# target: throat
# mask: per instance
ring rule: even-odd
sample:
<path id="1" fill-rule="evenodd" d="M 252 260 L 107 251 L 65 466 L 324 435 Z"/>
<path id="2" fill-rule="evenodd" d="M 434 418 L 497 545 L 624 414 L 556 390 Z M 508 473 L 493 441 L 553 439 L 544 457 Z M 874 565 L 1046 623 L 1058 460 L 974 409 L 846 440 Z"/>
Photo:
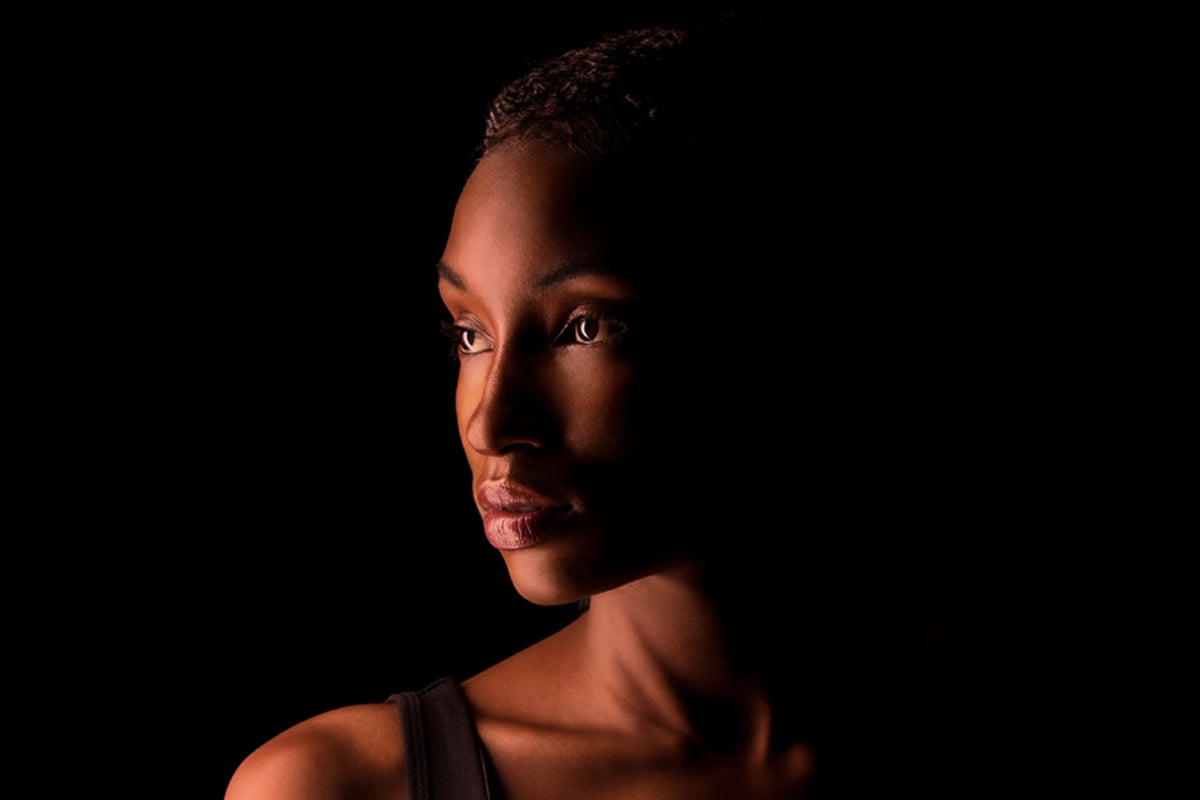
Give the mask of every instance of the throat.
<path id="1" fill-rule="evenodd" d="M 763 760 L 786 744 L 777 725 L 779 714 L 760 667 L 750 653 L 730 637 L 727 617 L 694 582 L 654 576 L 593 598 L 590 609 L 577 622 L 590 673 L 612 710 L 623 718 L 623 724 L 632 728 L 657 729 L 682 741 L 700 758 L 738 752 Z"/>

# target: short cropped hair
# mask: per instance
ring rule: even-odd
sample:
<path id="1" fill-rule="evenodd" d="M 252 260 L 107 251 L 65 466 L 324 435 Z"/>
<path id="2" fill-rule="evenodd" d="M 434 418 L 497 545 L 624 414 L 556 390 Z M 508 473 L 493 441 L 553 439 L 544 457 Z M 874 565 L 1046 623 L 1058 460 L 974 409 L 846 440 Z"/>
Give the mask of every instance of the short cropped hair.
<path id="1" fill-rule="evenodd" d="M 677 27 L 639 28 L 610 35 L 589 46 L 571 50 L 538 65 L 503 88 L 490 105 L 482 147 L 484 154 L 512 139 L 535 139 L 555 142 L 587 155 L 612 155 L 628 145 L 635 132 L 652 124 L 659 111 L 662 94 L 670 91 L 671 55 L 688 39 L 685 31 Z"/>
<path id="2" fill-rule="evenodd" d="M 545 141 L 578 153 L 603 159 L 613 185 L 627 187 L 621 197 L 629 223 L 645 253 L 661 247 L 678 256 L 689 249 L 718 258 L 732 246 L 743 252 L 749 243 L 762 241 L 761 231 L 780 228 L 768 222 L 785 208 L 776 202 L 778 189 L 787 190 L 796 161 L 790 157 L 802 137 L 795 136 L 796 115 L 804 119 L 795 53 L 766 21 L 746 16 L 725 15 L 690 24 L 643 27 L 615 33 L 537 64 L 500 90 L 488 109 L 479 157 L 514 142 Z"/>

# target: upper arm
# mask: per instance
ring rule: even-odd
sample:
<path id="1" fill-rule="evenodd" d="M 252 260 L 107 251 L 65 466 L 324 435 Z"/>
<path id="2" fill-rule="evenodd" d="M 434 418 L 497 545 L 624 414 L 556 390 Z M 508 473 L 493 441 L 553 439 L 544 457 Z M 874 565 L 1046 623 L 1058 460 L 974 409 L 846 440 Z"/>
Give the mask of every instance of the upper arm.
<path id="1" fill-rule="evenodd" d="M 335 710 L 303 722 L 274 737 L 247 756 L 234 773 L 226 789 L 225 800 L 334 800 L 368 798 L 372 800 L 408 800 L 402 741 L 394 706 L 380 704 L 376 706 L 358 706 Z"/>

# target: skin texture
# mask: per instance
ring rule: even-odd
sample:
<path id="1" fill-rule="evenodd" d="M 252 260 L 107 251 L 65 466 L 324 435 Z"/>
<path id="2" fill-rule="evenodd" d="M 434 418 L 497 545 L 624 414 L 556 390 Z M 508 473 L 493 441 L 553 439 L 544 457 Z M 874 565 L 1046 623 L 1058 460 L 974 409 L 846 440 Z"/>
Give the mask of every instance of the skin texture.
<path id="1" fill-rule="evenodd" d="M 622 276 L 620 248 L 602 232 L 615 228 L 596 186 L 597 164 L 541 143 L 505 147 L 483 159 L 463 191 L 442 261 L 451 271 L 441 283 L 443 300 L 465 334 L 457 396 L 460 433 L 477 489 L 490 480 L 513 479 L 579 509 L 579 521 L 553 526 L 537 546 L 502 552 L 515 587 L 534 602 L 559 603 L 592 596 L 590 611 L 566 629 L 464 683 L 465 691 L 504 788 L 512 798 L 589 797 L 791 797 L 805 782 L 812 756 L 805 747 L 774 738 L 769 691 L 725 634 L 726 612 L 714 598 L 705 561 L 668 523 L 642 510 L 662 505 L 661 497 L 638 502 L 641 486 L 654 485 L 641 465 L 670 463 L 670 438 L 655 435 L 671 417 L 639 391 L 654 358 L 654 348 L 638 345 L 636 276 Z M 592 342 L 582 344 L 570 324 L 577 311 L 613 311 Z M 582 260 L 606 269 L 547 285 L 547 277 Z"/>
<path id="2" fill-rule="evenodd" d="M 460 436 L 472 473 L 476 496 L 487 484 L 525 487 L 570 509 L 569 519 L 538 532 L 546 537 L 537 547 L 501 550 L 514 584 L 523 597 L 540 604 L 560 604 L 578 600 L 637 578 L 679 556 L 680 544 L 671 540 L 671 526 L 654 517 L 662 498 L 644 494 L 657 465 L 669 462 L 651 430 L 654 409 L 643 395 L 647 355 L 639 346 L 639 297 L 634 284 L 618 272 L 623 257 L 599 231 L 610 226 L 589 190 L 594 164 L 551 148 L 512 147 L 482 160 L 462 192 L 442 261 L 441 294 L 460 335 L 472 343 L 459 347 L 460 369 L 456 397 Z"/>
<path id="3" fill-rule="evenodd" d="M 256 749 L 239 766 L 226 789 L 225 800 L 332 800 L 358 798 L 377 800 L 407 800 L 402 734 L 395 707 L 389 704 L 365 704 L 335 709 L 304 721 L 280 733 Z"/>
<path id="4" fill-rule="evenodd" d="M 610 234 L 615 223 L 597 199 L 597 164 L 547 144 L 518 144 L 492 152 L 479 163 L 461 195 L 442 260 L 440 291 L 450 314 L 461 360 L 456 399 L 459 429 L 487 531 L 496 532 L 514 587 L 534 603 L 566 603 L 590 596 L 590 610 L 563 630 L 469 679 L 462 686 L 502 788 L 508 800 L 619 798 L 801 798 L 814 772 L 814 752 L 781 726 L 776 694 L 743 641 L 730 637 L 741 612 L 721 589 L 720 574 L 691 542 L 677 512 L 659 514 L 663 496 L 645 492 L 679 454 L 660 432 L 672 418 L 648 388 L 656 357 L 654 347 L 637 338 L 649 316 L 635 276 L 621 272 L 622 250 Z M 324 714 L 281 734 L 250 756 L 236 774 L 225 800 L 404 797 L 402 742 L 394 707 L 357 706 Z M 531 506 L 550 505 L 556 512 L 514 537 L 516 526 L 487 518 L 498 503 L 519 516 Z M 491 492 L 493 485 L 525 487 Z"/>

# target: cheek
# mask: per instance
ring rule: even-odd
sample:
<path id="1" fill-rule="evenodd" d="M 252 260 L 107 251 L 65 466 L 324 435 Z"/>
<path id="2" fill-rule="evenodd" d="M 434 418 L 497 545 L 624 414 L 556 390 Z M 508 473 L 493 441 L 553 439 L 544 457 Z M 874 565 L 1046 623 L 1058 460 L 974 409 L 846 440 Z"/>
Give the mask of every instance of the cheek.
<path id="1" fill-rule="evenodd" d="M 472 380 L 472 371 L 463 363 L 460 367 L 455 390 L 455 405 L 457 426 L 460 442 L 470 457 L 473 449 L 468 446 L 467 437 L 467 426 L 471 416 L 478 407 L 482 397 L 484 387 L 482 381 Z"/>
<path id="2" fill-rule="evenodd" d="M 637 396 L 637 371 L 632 364 L 614 360 L 599 364 L 570 365 L 563 385 L 570 388 L 558 398 L 557 404 L 562 411 L 565 439 L 576 449 L 586 451 L 598 460 L 616 460 L 626 455 L 639 444 L 637 417 L 640 405 Z"/>

